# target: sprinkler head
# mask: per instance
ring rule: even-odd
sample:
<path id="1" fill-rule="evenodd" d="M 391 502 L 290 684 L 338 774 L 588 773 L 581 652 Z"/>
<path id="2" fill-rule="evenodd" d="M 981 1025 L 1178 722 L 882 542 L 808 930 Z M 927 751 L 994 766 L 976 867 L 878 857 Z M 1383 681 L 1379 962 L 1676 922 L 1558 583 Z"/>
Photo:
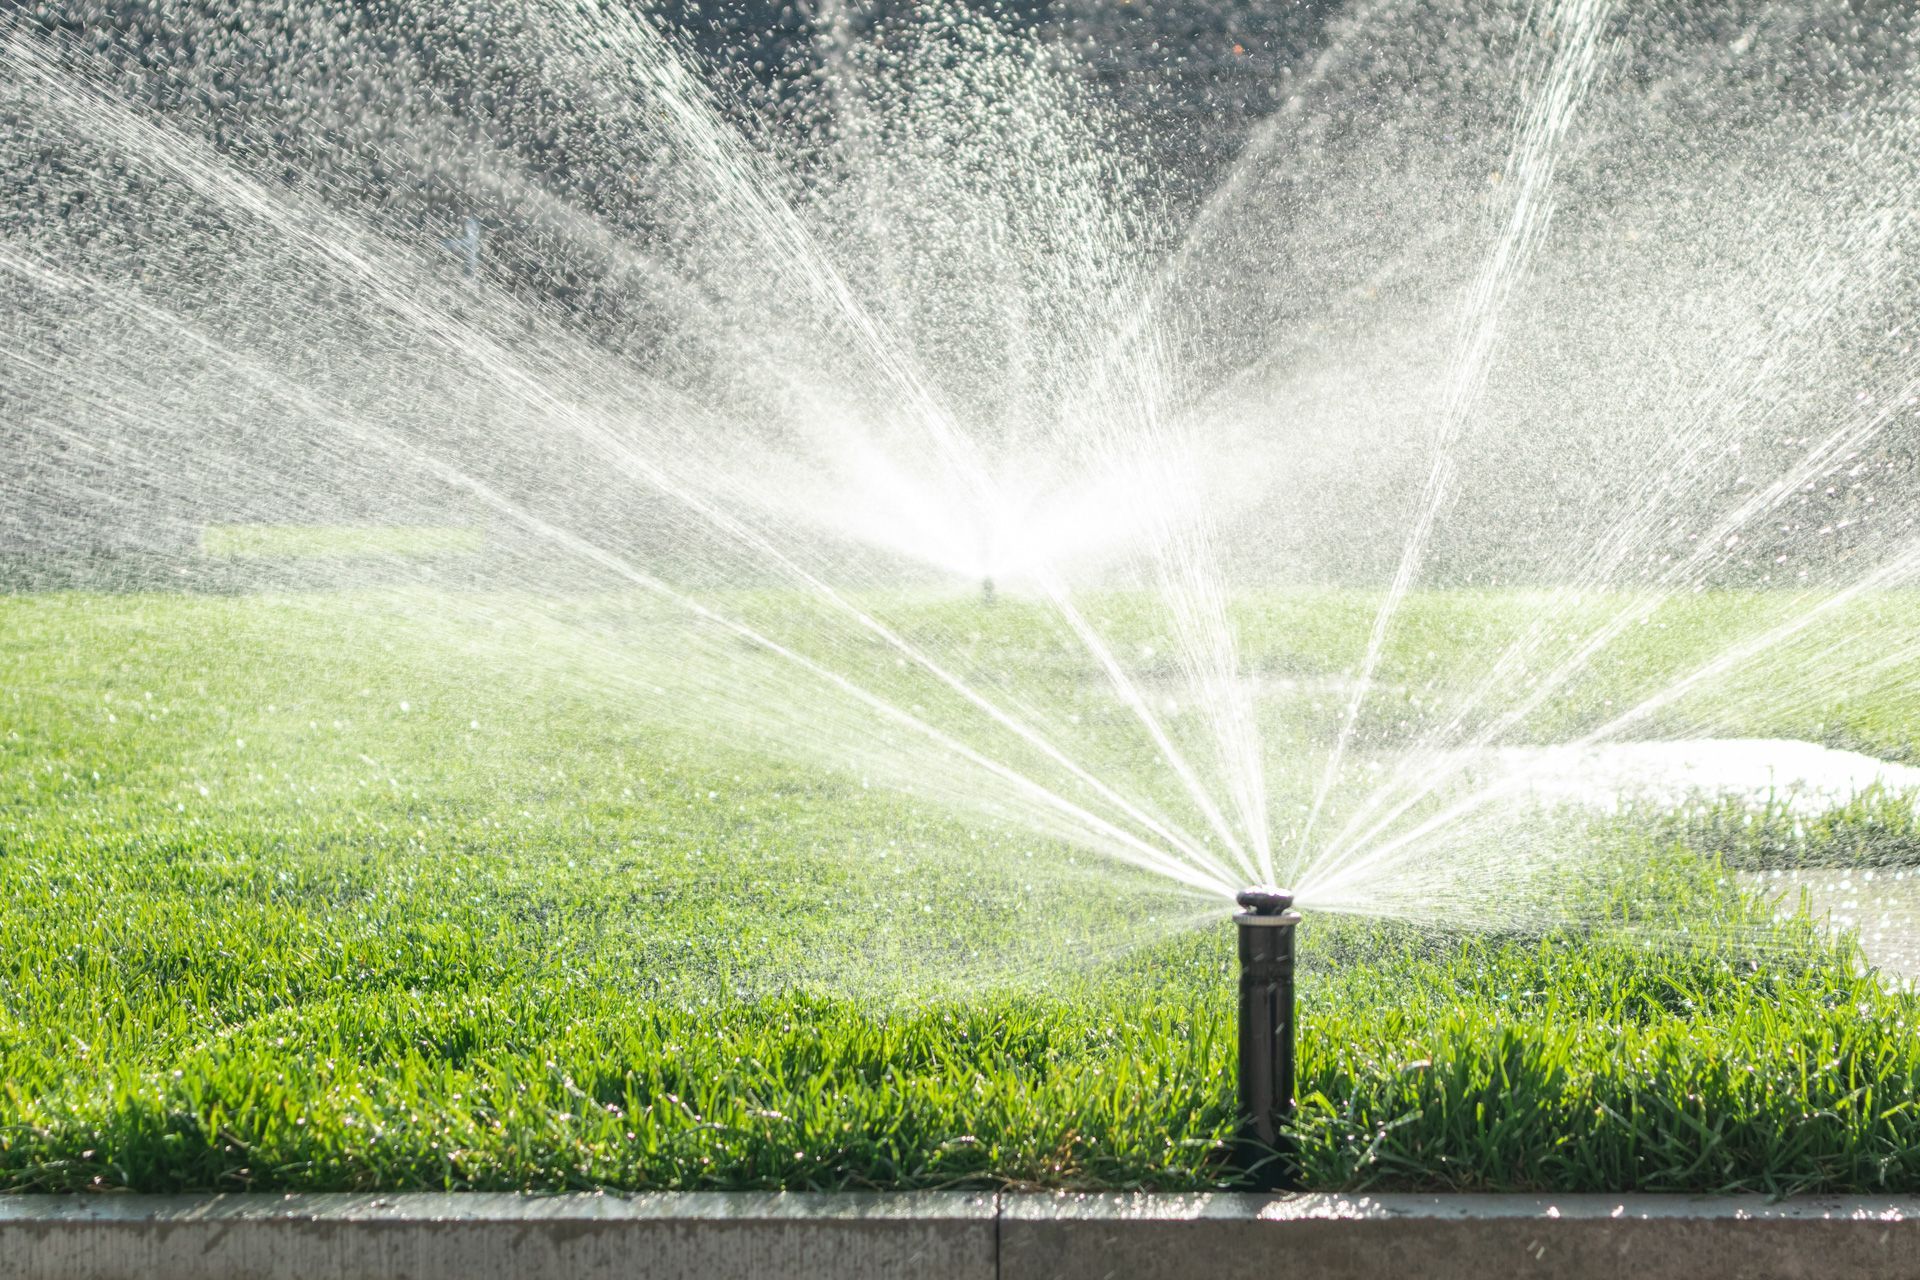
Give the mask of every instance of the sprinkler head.
<path id="1" fill-rule="evenodd" d="M 1239 958 L 1239 1162 L 1247 1183 L 1262 1192 L 1292 1189 L 1298 1185 L 1297 1150 L 1287 1128 L 1294 1110 L 1294 1002 L 1295 928 L 1303 917 L 1291 910 L 1292 892 L 1272 886 L 1253 886 L 1236 895 L 1243 910 L 1235 915 Z"/>
<path id="2" fill-rule="evenodd" d="M 1290 890 L 1268 885 L 1250 887 L 1240 892 L 1236 897 L 1237 904 L 1250 914 L 1261 916 L 1280 916 L 1292 905 L 1293 896 Z"/>

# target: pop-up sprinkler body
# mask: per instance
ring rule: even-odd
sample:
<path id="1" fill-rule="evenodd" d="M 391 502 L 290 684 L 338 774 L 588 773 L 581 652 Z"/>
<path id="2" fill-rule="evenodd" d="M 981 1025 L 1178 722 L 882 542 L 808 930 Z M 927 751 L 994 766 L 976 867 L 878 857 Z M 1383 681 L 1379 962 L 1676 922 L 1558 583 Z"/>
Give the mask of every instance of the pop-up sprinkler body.
<path id="1" fill-rule="evenodd" d="M 1297 1151 L 1285 1127 L 1294 1110 L 1294 1001 L 1295 929 L 1303 917 L 1291 909 L 1292 895 L 1286 890 L 1263 886 L 1244 890 L 1236 898 L 1243 910 L 1235 915 L 1240 963 L 1239 996 L 1239 1084 L 1240 1128 L 1237 1157 L 1248 1183 L 1256 1189 L 1269 1191 L 1293 1188 L 1298 1183 Z"/>

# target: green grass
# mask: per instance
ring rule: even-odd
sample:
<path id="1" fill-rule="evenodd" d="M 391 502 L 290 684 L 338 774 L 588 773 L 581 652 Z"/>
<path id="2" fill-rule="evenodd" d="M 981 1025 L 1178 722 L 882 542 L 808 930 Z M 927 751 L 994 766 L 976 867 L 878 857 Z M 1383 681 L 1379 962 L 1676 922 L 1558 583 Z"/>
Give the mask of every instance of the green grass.
<path id="1" fill-rule="evenodd" d="M 566 655 L 475 638 L 487 628 L 420 627 L 377 594 L 281 597 L 25 595 L 0 602 L 0 1186 L 18 1190 L 1072 1186 L 1200 1188 L 1231 1180 L 1232 940 L 1222 912 L 1056 844 L 638 714 L 603 682 L 572 680 Z M 1299 1139 L 1308 1183 L 1319 1188 L 1920 1191 L 1920 1001 L 1861 976 L 1851 953 L 1737 895 L 1722 865 L 1850 857 L 1867 837 L 1843 815 L 1824 826 L 1620 823 L 1594 831 L 1626 874 L 1589 883 L 1580 926 L 1485 936 L 1315 918 L 1304 928 Z M 1895 755 L 1914 743 L 1912 687 L 1898 672 L 1875 699 L 1724 700 L 1752 731 L 1841 738 Z M 1511 626 L 1512 600 L 1462 595 L 1415 600 L 1386 679 L 1415 692 Z M 1247 621 L 1251 664 L 1294 674 L 1337 668 L 1365 632 L 1364 600 L 1273 601 Z M 1777 607 L 1764 597 L 1692 601 L 1612 679 L 1713 649 L 1715 627 Z M 1038 614 L 1011 602 L 983 624 L 932 606 L 902 615 L 929 632 L 985 626 L 978 663 L 1064 653 Z M 1877 796 L 1860 820 L 1912 831 L 1912 809 Z M 1873 624 L 1896 634 L 1920 609 L 1879 601 Z"/>
<path id="2" fill-rule="evenodd" d="M 1649 815 L 1647 821 L 1674 841 L 1692 847 L 1716 850 L 1730 869 L 1747 870 L 1801 868 L 1868 868 L 1920 866 L 1920 815 L 1912 797 L 1873 786 L 1838 807 L 1816 814 L 1797 814 L 1785 800 L 1773 800 L 1756 809 L 1730 801 L 1698 805 L 1678 813 Z"/>

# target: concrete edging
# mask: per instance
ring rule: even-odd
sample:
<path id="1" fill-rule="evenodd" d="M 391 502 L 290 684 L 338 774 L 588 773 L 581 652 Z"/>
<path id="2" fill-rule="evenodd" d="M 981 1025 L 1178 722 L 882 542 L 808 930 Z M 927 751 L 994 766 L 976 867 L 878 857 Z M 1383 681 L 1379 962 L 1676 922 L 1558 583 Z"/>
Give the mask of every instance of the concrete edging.
<path id="1" fill-rule="evenodd" d="M 1081 1196 L 1073 1202 L 1007 1197 L 1001 1223 L 1002 1276 L 1059 1278 L 1204 1276 L 1211 1280 L 1300 1275 L 1320 1280 L 1497 1280 L 1525 1276 L 1656 1280 L 1837 1280 L 1842 1277 L 1913 1280 L 1920 1275 L 1920 1198 L 1805 1198 L 1773 1203 L 1761 1197 L 1437 1195 Z"/>
<path id="2" fill-rule="evenodd" d="M 355 1280 L 383 1276 L 446 1280 L 726 1277 L 927 1277 L 939 1280 L 1207 1276 L 1210 1280 L 1302 1274 L 1332 1280 L 1417 1277 L 1469 1280 L 1525 1275 L 1683 1280 L 1920 1277 L 1920 1198 L 1806 1198 L 1774 1203 L 1757 1197 L 1377 1195 L 1188 1195 L 935 1193 L 558 1195 L 423 1193 L 390 1195 L 0 1196 L 0 1280 L 121 1280 Z"/>

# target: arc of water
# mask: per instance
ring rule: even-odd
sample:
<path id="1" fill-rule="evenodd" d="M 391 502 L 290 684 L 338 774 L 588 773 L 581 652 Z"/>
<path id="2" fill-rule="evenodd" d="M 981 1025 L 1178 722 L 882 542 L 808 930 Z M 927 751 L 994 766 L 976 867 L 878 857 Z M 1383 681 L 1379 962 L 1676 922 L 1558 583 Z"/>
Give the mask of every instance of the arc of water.
<path id="1" fill-rule="evenodd" d="M 1508 682 L 1545 634 L 1547 613 L 1570 592 L 1557 589 L 1526 631 L 1500 655 L 1444 724 L 1423 734 L 1422 743 L 1386 786 L 1378 787 L 1316 859 L 1315 870 L 1336 861 L 1342 851 L 1369 840 L 1466 766 L 1467 752 L 1490 743 L 1520 723 L 1579 672 L 1583 665 L 1631 626 L 1651 615 L 1735 534 L 1780 507 L 1824 466 L 1861 446 L 1889 424 L 1900 402 L 1912 394 L 1911 384 L 1864 421 L 1846 422 L 1812 446 L 1786 475 L 1756 493 L 1697 540 L 1692 551 L 1661 574 L 1665 587 L 1620 613 L 1538 681 L 1525 701 L 1474 733 L 1448 765 L 1431 758 L 1436 742 L 1451 741 L 1475 708 Z M 1882 257 L 1894 234 L 1889 212 L 1910 200 L 1918 184 L 1911 180 L 1856 222 L 1836 253 L 1822 256 L 1804 275 L 1807 305 L 1781 308 L 1749 347 L 1762 366 L 1757 374 L 1741 375 L 1738 361 L 1729 361 L 1690 398 L 1690 413 L 1677 435 L 1685 444 L 1676 463 L 1645 483 L 1641 502 L 1627 511 L 1587 555 L 1583 573 L 1597 586 L 1633 553 L 1642 530 L 1672 504 L 1674 495 L 1695 482 L 1714 425 L 1736 416 L 1769 420 L 1781 412 L 1781 398 L 1762 395 L 1763 375 L 1793 376 L 1792 363 L 1777 356 L 1792 330 L 1831 317 L 1855 275 Z M 1415 779 L 1412 791 L 1393 804 L 1390 812 L 1360 831 L 1410 776 Z"/>
<path id="2" fill-rule="evenodd" d="M 1558 0 L 1545 16 L 1545 27 L 1561 40 L 1544 80 L 1523 115 L 1507 170 L 1516 177 L 1506 223 L 1464 306 L 1429 469 L 1415 518 L 1387 593 L 1375 616 L 1355 685 L 1296 844 L 1303 851 L 1337 779 L 1396 614 L 1424 558 L 1427 541 L 1453 485 L 1455 439 L 1476 406 L 1487 379 L 1507 298 L 1530 265 L 1534 250 L 1545 235 L 1552 213 L 1552 182 L 1558 154 L 1599 68 L 1600 32 L 1611 13 L 1611 0 Z"/>
<path id="3" fill-rule="evenodd" d="M 1276 881 L 1267 811 L 1263 755 L 1250 691 L 1241 677 L 1236 636 L 1228 610 L 1204 505 L 1195 501 L 1183 527 L 1176 527 L 1169 513 L 1162 509 L 1155 523 L 1155 543 L 1162 593 L 1172 608 L 1181 666 L 1187 683 L 1199 696 L 1228 791 L 1251 848 L 1251 857 L 1262 884 Z M 1183 449 L 1167 451 L 1162 464 L 1175 491 L 1192 493 L 1198 484 L 1191 474 L 1192 454 Z"/>
<path id="4" fill-rule="evenodd" d="M 947 751 L 1015 788 L 1018 792 L 1113 842 L 1119 849 L 1107 851 L 1117 859 L 1172 878 L 1190 887 L 1231 894 L 1231 882 L 1162 853 L 1136 836 L 869 691 L 839 673 L 678 592 L 663 581 L 634 568 L 619 557 L 527 513 L 481 483 L 437 459 L 416 457 L 421 464 L 470 490 L 483 501 L 530 530 L 625 579 L 762 648 L 845 693 L 880 716 L 917 733 Z"/>
<path id="5" fill-rule="evenodd" d="M 1036 748 L 1147 830 L 1196 862 L 1223 871 L 1204 847 L 1146 812 L 1103 783 L 1032 729 L 1013 718 L 901 637 L 802 570 L 774 547 L 666 476 L 652 465 L 623 448 L 620 452 L 645 478 L 735 537 L 743 537 L 827 593 L 829 598 L 986 714 Z M 277 219 L 308 248 L 341 265 L 424 332 L 465 359 L 480 355 L 475 367 L 591 435 L 594 429 L 568 405 L 522 374 L 505 354 L 469 332 L 450 332 L 446 320 L 392 283 L 393 276 L 355 247 L 347 226 L 330 226 L 330 235 Z M 140 154 L 166 154 L 173 169 L 210 194 L 235 199 L 263 219 L 275 220 L 275 199 L 253 184 L 224 171 L 198 150 L 109 102 L 88 98 L 124 135 L 120 144 L 144 148 Z M 35 62 L 24 67 L 41 75 L 47 90 L 56 90 L 48 68 Z"/>
<path id="6" fill-rule="evenodd" d="M 1588 663 L 1629 628 L 1647 617 L 1672 598 L 1677 586 L 1642 598 L 1588 636 L 1573 653 L 1542 676 L 1525 698 L 1478 732 L 1454 755 L 1452 764 L 1435 762 L 1423 775 L 1419 788 L 1357 834 L 1344 834 L 1316 861 L 1315 871 L 1334 866 L 1346 851 L 1367 845 L 1410 809 L 1468 767 L 1472 750 L 1486 746 L 1522 722 L 1587 667 Z M 1683 583 L 1722 549 L 1729 537 L 1778 509 L 1833 460 L 1852 452 L 1893 422 L 1920 394 L 1920 376 L 1914 377 L 1867 418 L 1842 425 L 1808 450 L 1791 470 L 1757 492 L 1721 520 L 1665 578 L 1671 583 Z"/>
<path id="7" fill-rule="evenodd" d="M 743 218 L 745 228 L 767 246 L 766 262 L 787 267 L 796 281 L 858 337 L 877 367 L 888 377 L 945 464 L 980 504 L 991 502 L 992 478 L 964 433 L 957 428 L 899 346 L 860 302 L 791 208 L 769 195 L 777 186 L 713 109 L 707 92 L 641 12 L 613 7 L 602 0 L 566 0 L 559 9 L 570 22 L 584 17 L 606 36 L 601 46 L 609 54 L 624 49 L 637 57 L 638 69 L 653 90 L 674 140 L 700 167 L 712 189 Z"/>
<path id="8" fill-rule="evenodd" d="M 1806 628 L 1869 591 L 1891 587 L 1920 571 L 1920 536 L 1906 542 L 1894 556 L 1812 608 L 1725 651 L 1567 745 L 1581 747 L 1604 741 L 1663 709 L 1705 683 L 1803 632 Z M 1366 857 L 1351 862 L 1308 890 L 1335 894 L 1429 835 L 1457 822 L 1525 784 L 1535 770 L 1522 770 L 1494 785 L 1472 793 L 1398 837 L 1374 847 Z"/>
<path id="9" fill-rule="evenodd" d="M 1105 640 L 1080 611 L 1063 584 L 1049 571 L 1042 569 L 1035 574 L 1038 584 L 1103 671 L 1122 702 L 1146 730 L 1162 756 L 1245 874 L 1256 877 L 1259 872 L 1223 815 L 1210 792 L 1168 734 L 1160 720 Z"/>
<path id="10" fill-rule="evenodd" d="M 1191 259 L 1204 232 L 1211 227 L 1253 179 L 1258 166 L 1270 157 L 1280 141 L 1284 127 L 1298 118 L 1310 95 L 1340 64 L 1349 51 L 1349 43 L 1372 22 L 1374 15 L 1389 5 L 1393 0 L 1365 0 L 1340 12 L 1336 34 L 1317 55 L 1279 107 L 1258 123 L 1252 136 L 1231 163 L 1227 176 L 1209 192 L 1181 233 L 1179 242 L 1161 263 L 1149 287 L 1143 292 L 1130 320 L 1117 331 L 1117 344 L 1126 347 L 1151 325 L 1158 295 Z"/>
<path id="11" fill-rule="evenodd" d="M 1110 647 L 1075 606 L 1058 578 L 1044 573 L 1043 590 L 1140 723 L 1200 811 L 1249 876 L 1259 872 L 1204 785 L 1116 659 Z M 655 36 L 641 22 L 625 24 L 666 91 L 666 105 L 680 122 L 680 134 L 691 151 L 704 156 L 712 180 L 725 191 L 735 188 L 744 158 L 718 151 L 724 132 L 699 105 L 701 93 L 695 84 L 687 83 L 676 60 L 660 54 Z M 798 224 L 780 208 L 756 198 L 756 192 L 741 192 L 741 198 L 757 223 L 775 226 L 779 241 L 793 253 L 793 260 L 808 262 L 808 278 L 822 282 L 841 309 L 871 337 L 877 349 L 888 349 L 879 331 L 860 309 L 839 277 L 824 263 Z M 967 478 L 976 499 L 991 499 L 991 481 L 941 413 L 930 411 L 922 416 L 951 465 Z"/>
<path id="12" fill-rule="evenodd" d="M 1239 855 L 1261 884 L 1275 879 L 1259 731 L 1249 692 L 1241 681 L 1235 631 L 1228 614 L 1204 503 L 1194 500 L 1183 521 L 1175 522 L 1167 505 L 1153 508 L 1151 552 L 1161 591 L 1172 609 L 1182 673 L 1204 711 L 1217 759 L 1252 853 Z M 1163 473 L 1173 491 L 1197 500 L 1198 488 L 1192 473 L 1193 449 L 1169 425 L 1164 412 L 1165 391 L 1172 381 L 1150 304 L 1142 304 L 1129 328 L 1097 356 L 1087 379 L 1088 397 L 1120 404 L 1138 439 L 1112 439 L 1110 448 L 1139 447 L 1143 463 Z M 1171 761 L 1191 794 L 1205 789 L 1183 760 Z M 1210 796 L 1202 796 L 1204 811 L 1217 832 L 1226 825 Z"/>
<path id="13" fill-rule="evenodd" d="M 674 481 L 652 463 L 615 443 L 612 447 L 631 470 L 735 538 L 742 539 L 813 588 L 1001 725 L 1041 752 L 1139 825 L 1202 867 L 1210 866 L 1225 879 L 1225 868 L 1197 842 L 1154 817 L 1098 779 L 1036 731 L 1005 712 L 910 643 L 797 564 L 761 536 Z M 280 221 L 312 250 L 337 262 L 437 342 L 530 401 L 542 405 L 606 448 L 612 437 L 516 368 L 506 354 L 472 333 L 450 331 L 448 319 L 392 283 L 392 276 L 353 244 L 351 229 L 335 225 L 328 236 Z M 130 115 L 111 103 L 92 98 L 88 101 L 156 153 L 166 153 L 173 168 L 210 193 L 237 198 L 257 216 L 273 220 L 275 201 L 257 186 L 221 169 L 189 144 Z M 1113 659 L 1098 636 L 1089 630 L 1085 632 L 1110 665 Z M 45 77 L 49 68 L 34 66 Z"/>
<path id="14" fill-rule="evenodd" d="M 907 368 L 905 358 L 855 299 L 842 277 L 832 268 L 790 210 L 762 196 L 764 185 L 742 181 L 752 167 L 750 159 L 725 145 L 729 134 L 706 104 L 704 92 L 646 22 L 629 13 L 615 13 L 596 0 L 578 0 L 605 28 L 620 33 L 637 51 L 675 129 L 675 136 L 701 163 L 710 181 L 744 212 L 750 225 L 781 251 L 776 258 L 802 266 L 804 283 L 824 296 L 866 342 L 916 408 L 915 418 L 926 428 L 945 461 L 981 503 L 991 505 L 992 480 L 973 451 L 916 375 Z M 1226 847 L 1254 875 L 1255 866 L 1221 815 L 1217 805 L 1113 657 L 1110 647 L 1089 625 L 1053 578 L 1044 589 L 1141 723 Z"/>
<path id="15" fill-rule="evenodd" d="M 786 661 L 845 694 L 875 714 L 915 732 L 1014 788 L 1018 793 L 1063 815 L 1078 827 L 1111 842 L 1110 857 L 1168 876 L 1190 887 L 1223 894 L 1232 892 L 1231 882 L 1176 860 L 1130 833 L 898 707 L 851 680 L 756 630 L 695 600 L 602 547 L 539 518 L 467 472 L 384 429 L 361 420 L 319 400 L 274 373 L 219 346 L 184 317 L 122 295 L 107 301 L 137 315 L 154 331 L 185 339 L 271 395 L 340 431 L 406 460 L 447 482 L 462 488 L 514 523 L 593 564 Z M 20 274 L 86 287 L 86 282 L 0 245 L 0 266 Z"/>
<path id="16" fill-rule="evenodd" d="M 917 646 L 779 549 L 771 540 L 672 481 L 639 454 L 619 448 L 619 459 L 637 476 L 691 508 L 720 529 L 768 557 L 774 563 L 950 689 L 1068 773 L 1144 829 L 1198 863 L 1212 866 L 1224 875 L 1226 868 L 1190 836 L 1164 822 L 1096 777 L 1037 730 L 988 699 Z"/>
<path id="17" fill-rule="evenodd" d="M 915 732 L 949 752 L 1015 788 L 1020 793 L 1119 846 L 1108 853 L 1116 859 L 1167 876 L 1191 887 L 1230 895 L 1232 882 L 1170 857 L 1132 834 L 862 687 L 846 677 L 738 621 L 709 608 L 673 589 L 669 584 L 631 566 L 624 559 L 530 514 L 461 470 L 394 440 L 393 444 L 425 468 L 466 488 L 485 503 L 529 530 L 623 578 L 760 647 L 843 692 L 883 718 Z"/>
<path id="18" fill-rule="evenodd" d="M 1162 568 L 1163 592 L 1173 607 L 1181 661 L 1189 683 L 1200 692 L 1220 765 L 1264 884 L 1276 882 L 1260 729 L 1251 690 L 1243 679 L 1237 635 L 1228 607 L 1209 511 L 1194 471 L 1196 454 L 1191 440 L 1183 438 L 1164 451 L 1164 464 L 1174 491 L 1188 498 L 1180 522 L 1164 507 L 1156 523 L 1156 543 Z M 1168 361 L 1163 343 L 1152 343 L 1152 363 L 1136 362 L 1134 368 L 1166 369 Z M 1140 400 L 1158 424 L 1164 411 L 1159 398 Z M 1156 385 L 1164 387 L 1174 380 L 1164 372 Z"/>
<path id="19" fill-rule="evenodd" d="M 643 455 L 627 447 L 604 428 L 583 418 L 573 407 L 553 397 L 546 388 L 516 376 L 523 394 L 535 398 L 604 450 L 627 473 L 688 507 L 716 528 L 763 555 L 798 582 L 809 588 L 1043 755 L 1151 834 L 1198 864 L 1226 875 L 1226 868 L 1195 839 L 1116 791 L 1066 754 L 1040 732 L 1003 709 L 781 550 L 774 542 L 674 480 Z M 1060 583 L 1052 582 L 1053 600 L 1153 735 L 1158 746 L 1249 876 L 1256 874 L 1199 779 L 1175 747 L 1100 634 L 1085 621 Z M 431 329 L 435 322 L 410 299 L 405 304 L 421 327 Z M 498 378 L 510 365 L 503 361 L 482 361 Z"/>
<path id="20" fill-rule="evenodd" d="M 1399 253 L 1337 296 L 1348 301 L 1367 299 L 1385 291 L 1411 267 L 1426 265 L 1453 234 L 1453 227 L 1441 222 L 1416 236 Z M 1302 93 L 1290 98 L 1285 112 L 1277 112 L 1268 120 L 1278 125 L 1288 115 L 1296 117 L 1304 93 L 1337 67 L 1329 58 L 1342 51 L 1372 20 L 1374 13 L 1392 7 L 1390 2 L 1365 5 L 1350 10 L 1355 19 L 1316 60 L 1309 75 L 1302 79 Z M 1203 420 L 1259 374 L 1275 365 L 1289 349 L 1282 343 L 1212 386 L 1204 387 L 1187 412 Z M 1242 157 L 1250 162 L 1270 152 L 1276 144 L 1274 133 L 1263 126 Z M 1646 86 L 1641 92 L 1650 99 L 1670 95 L 1685 77 L 1671 74 Z M 1597 141 L 1605 144 L 1622 126 L 1603 122 L 1598 125 Z M 1238 160 L 1229 180 L 1243 186 L 1249 178 Z M 1209 219 L 1217 218 L 1224 204 L 1210 199 L 1203 209 Z M 1191 246 L 1184 243 L 1180 252 L 1191 254 Z"/>
<path id="21" fill-rule="evenodd" d="M 714 525 L 752 546 L 1002 725 L 1039 750 L 1154 835 L 1202 863 L 1212 859 L 1193 838 L 1141 809 L 1069 758 L 1035 730 L 1006 713 L 910 643 L 793 560 L 774 543 L 674 481 L 644 457 L 611 444 L 639 478 L 698 512 Z M 1063 609 L 1079 638 L 1147 728 L 1190 795 L 1238 859 L 1246 876 L 1272 878 L 1270 853 L 1247 858 L 1199 778 L 1178 751 L 1102 638 L 1071 603 L 1064 585 L 1052 579 L 1048 597 Z M 1245 747 L 1234 754 L 1258 774 L 1257 751 Z M 1264 846 L 1265 823 L 1248 817 L 1247 825 L 1259 846 Z M 1223 603 L 1214 603 L 1220 619 L 1216 630 L 1225 631 Z M 1253 813 L 1264 811 L 1252 802 L 1243 806 Z M 567 407 L 554 402 L 555 412 L 568 412 Z"/>
<path id="22" fill-rule="evenodd" d="M 1767 704 L 1768 713 L 1785 717 L 1796 717 L 1819 706 L 1823 700 L 1830 700 L 1833 687 L 1858 688 L 1861 682 L 1905 669 L 1920 659 L 1920 633 L 1911 639 L 1893 646 L 1871 658 L 1862 660 L 1847 651 L 1857 647 L 1855 636 L 1837 637 L 1809 656 L 1801 666 L 1801 671 L 1822 680 L 1818 684 L 1804 676 L 1801 683 L 1783 690 L 1779 685 L 1768 685 Z"/>
<path id="23" fill-rule="evenodd" d="M 1274 880 L 1258 731 L 1246 688 L 1241 680 L 1234 632 L 1218 579 L 1217 562 L 1206 535 L 1204 510 L 1187 512 L 1185 529 L 1177 527 L 1170 512 L 1158 508 L 1151 523 L 1153 564 L 1162 597 L 1171 610 L 1180 670 L 1204 717 L 1244 838 L 1243 842 L 1190 762 L 1179 752 L 1145 698 L 1107 646 L 1096 646 L 1096 656 L 1119 695 L 1144 725 L 1217 834 L 1228 844 L 1248 875 L 1265 884 Z M 1176 491 L 1192 484 L 1192 478 L 1181 474 L 1191 463 L 1185 451 L 1170 446 L 1155 451 L 1155 463 Z M 1069 602 L 1062 608 L 1072 624 L 1080 617 Z"/>
<path id="24" fill-rule="evenodd" d="M 1162 589 L 1173 606 L 1182 662 L 1189 685 L 1198 690 L 1211 727 L 1220 764 L 1263 884 L 1276 882 L 1269 825 L 1261 740 L 1250 692 L 1241 676 L 1234 633 L 1217 573 L 1208 571 L 1215 563 L 1204 526 L 1192 534 L 1193 545 L 1182 545 L 1177 574 Z M 1165 530 L 1161 536 L 1180 545 L 1188 542 L 1176 530 Z M 1193 518 L 1204 522 L 1204 511 Z"/>

